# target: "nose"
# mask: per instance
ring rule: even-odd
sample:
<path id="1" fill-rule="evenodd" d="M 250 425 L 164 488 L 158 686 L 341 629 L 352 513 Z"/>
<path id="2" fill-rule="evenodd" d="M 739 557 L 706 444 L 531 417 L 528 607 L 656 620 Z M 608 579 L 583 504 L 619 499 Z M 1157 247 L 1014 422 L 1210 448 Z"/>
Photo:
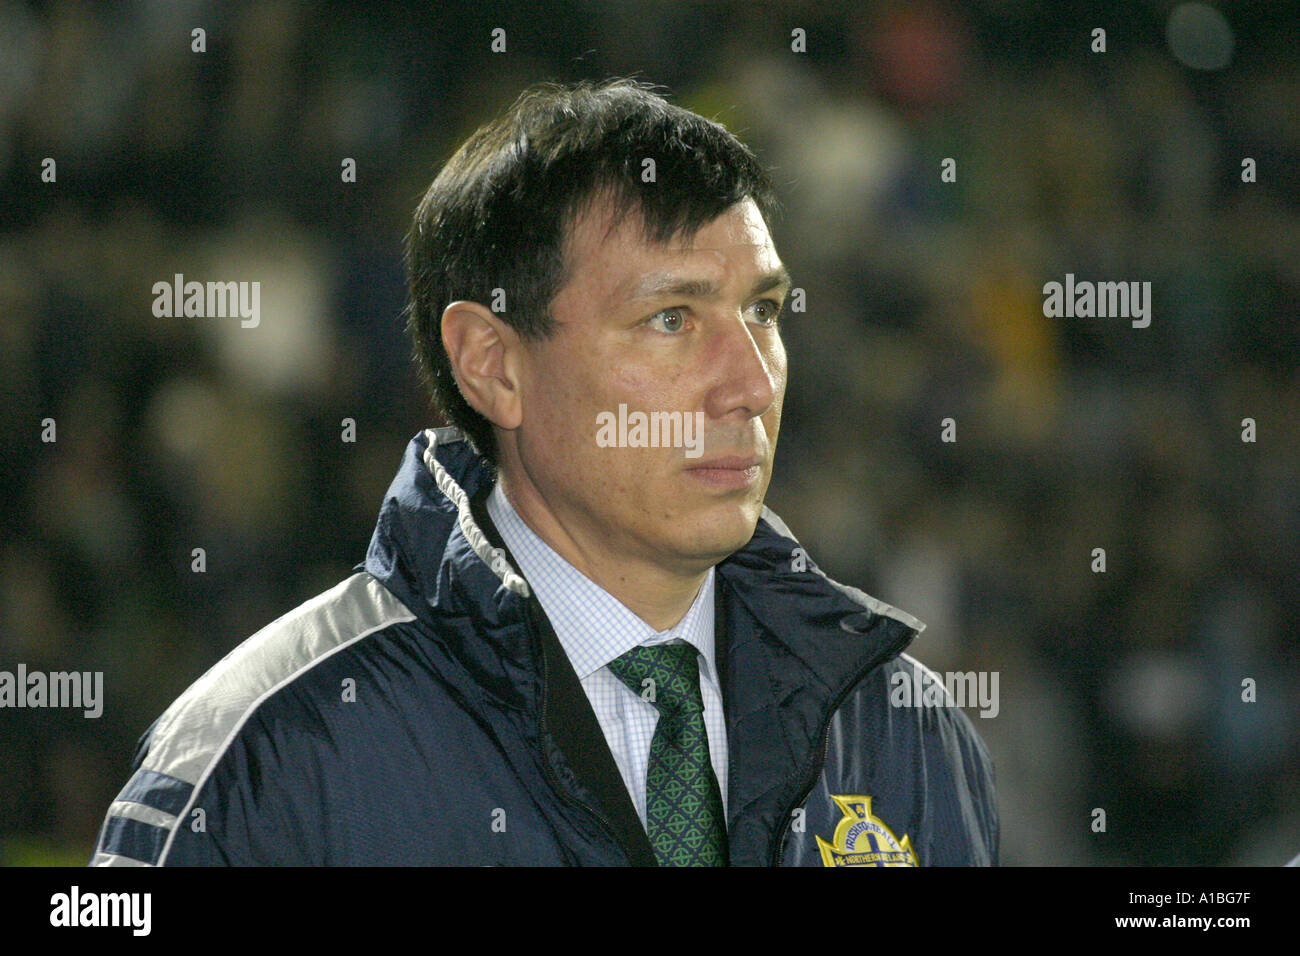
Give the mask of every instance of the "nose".
<path id="1" fill-rule="evenodd" d="M 784 387 L 785 353 L 778 333 L 749 326 L 740 313 L 734 313 L 724 322 L 715 325 L 708 354 L 709 367 L 714 371 L 714 384 L 706 396 L 705 411 L 710 420 L 735 419 L 740 422 L 763 415 Z"/>

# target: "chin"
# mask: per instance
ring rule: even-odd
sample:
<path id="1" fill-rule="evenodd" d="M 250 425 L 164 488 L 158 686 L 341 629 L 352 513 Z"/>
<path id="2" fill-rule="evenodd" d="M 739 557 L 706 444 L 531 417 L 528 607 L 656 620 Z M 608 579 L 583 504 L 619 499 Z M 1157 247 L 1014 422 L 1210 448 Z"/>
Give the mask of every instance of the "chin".
<path id="1" fill-rule="evenodd" d="M 715 563 L 744 547 L 752 537 L 761 511 L 761 503 L 746 503 L 742 505 L 731 505 L 724 512 L 721 508 L 716 514 L 702 516 L 691 522 L 686 532 L 691 544 L 688 550 Z"/>

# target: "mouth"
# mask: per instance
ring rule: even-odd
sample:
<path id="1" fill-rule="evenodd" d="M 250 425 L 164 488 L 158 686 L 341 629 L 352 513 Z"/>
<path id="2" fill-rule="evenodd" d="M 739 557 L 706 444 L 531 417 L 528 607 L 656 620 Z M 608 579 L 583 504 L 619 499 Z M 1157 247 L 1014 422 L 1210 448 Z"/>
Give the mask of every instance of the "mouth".
<path id="1" fill-rule="evenodd" d="M 723 490 L 740 490 L 756 485 L 762 470 L 762 459 L 757 456 L 724 456 L 691 464 L 685 470 L 690 478 L 708 487 Z"/>

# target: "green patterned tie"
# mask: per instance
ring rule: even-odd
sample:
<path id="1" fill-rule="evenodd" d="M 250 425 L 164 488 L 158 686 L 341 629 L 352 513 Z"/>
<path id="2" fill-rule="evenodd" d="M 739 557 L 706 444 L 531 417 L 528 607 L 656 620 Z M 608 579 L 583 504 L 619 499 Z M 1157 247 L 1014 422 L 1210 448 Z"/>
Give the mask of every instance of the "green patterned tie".
<path id="1" fill-rule="evenodd" d="M 656 707 L 660 714 L 651 743 L 646 782 L 647 834 L 661 866 L 726 866 L 728 861 L 725 820 L 718 784 L 711 765 L 699 683 L 698 652 L 694 646 L 680 641 L 645 647 L 636 647 L 609 664 L 610 669 L 633 691 Z"/>

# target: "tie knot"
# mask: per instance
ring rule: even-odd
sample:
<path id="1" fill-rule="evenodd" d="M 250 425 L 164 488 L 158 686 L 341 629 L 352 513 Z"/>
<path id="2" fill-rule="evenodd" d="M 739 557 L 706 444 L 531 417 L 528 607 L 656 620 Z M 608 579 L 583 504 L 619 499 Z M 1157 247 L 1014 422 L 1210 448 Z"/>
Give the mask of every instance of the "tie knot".
<path id="1" fill-rule="evenodd" d="M 613 673 L 632 690 L 663 713 L 675 714 L 703 710 L 696 647 L 684 642 L 676 641 L 657 645 L 635 647 L 608 664 Z"/>

